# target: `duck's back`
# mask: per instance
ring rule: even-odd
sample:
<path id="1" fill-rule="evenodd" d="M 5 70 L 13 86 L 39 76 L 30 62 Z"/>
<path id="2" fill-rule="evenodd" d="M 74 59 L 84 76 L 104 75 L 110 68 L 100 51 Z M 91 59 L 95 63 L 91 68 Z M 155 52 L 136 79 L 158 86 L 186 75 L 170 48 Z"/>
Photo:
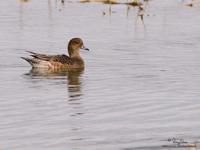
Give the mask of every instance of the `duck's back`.
<path id="1" fill-rule="evenodd" d="M 84 62 L 82 58 L 80 57 L 71 57 L 73 58 L 66 56 L 68 55 L 56 55 L 52 57 L 49 62 L 50 62 L 52 68 L 84 68 Z"/>

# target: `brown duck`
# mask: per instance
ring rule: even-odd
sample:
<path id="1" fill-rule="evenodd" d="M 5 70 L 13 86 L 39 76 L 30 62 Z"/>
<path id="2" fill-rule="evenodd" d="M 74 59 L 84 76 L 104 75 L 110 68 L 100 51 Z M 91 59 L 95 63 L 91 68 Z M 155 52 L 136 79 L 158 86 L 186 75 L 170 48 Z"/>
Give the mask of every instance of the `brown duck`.
<path id="1" fill-rule="evenodd" d="M 32 58 L 20 57 L 30 63 L 30 65 L 34 68 L 40 68 L 59 69 L 73 69 L 84 68 L 84 61 L 81 57 L 79 53 L 80 48 L 81 49 L 85 50 L 89 50 L 88 48 L 84 47 L 84 45 L 82 39 L 78 38 L 74 38 L 70 40 L 68 46 L 68 52 L 69 56 L 62 54 L 64 55 L 53 55 L 39 54 L 34 52 L 28 51 L 31 55 L 29 55 L 33 57 Z"/>

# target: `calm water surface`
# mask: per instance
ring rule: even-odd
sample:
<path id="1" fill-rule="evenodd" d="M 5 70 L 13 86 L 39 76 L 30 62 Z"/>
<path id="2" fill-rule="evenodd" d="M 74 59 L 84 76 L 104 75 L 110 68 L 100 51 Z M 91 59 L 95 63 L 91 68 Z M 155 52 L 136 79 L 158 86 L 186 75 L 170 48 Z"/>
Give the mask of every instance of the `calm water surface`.
<path id="1" fill-rule="evenodd" d="M 1 0 L 0 5 L 0 121 L 0 150 L 134 150 L 138 149 L 145 150 L 158 150 L 179 149 L 184 150 L 188 148 L 167 148 L 162 145 L 170 145 L 167 138 L 182 138 L 190 142 L 200 141 L 200 85 L 200 7 L 185 7 L 182 2 L 177 0 L 152 0 L 147 4 L 143 23 L 137 15 L 137 8 L 127 9 L 127 6 L 121 5 L 112 6 L 112 12 L 109 16 L 109 5 L 94 3 L 83 3 L 67 2 L 63 4 L 55 0 L 32 0 L 27 3 L 21 3 L 16 0 Z M 20 56 L 29 56 L 24 50 L 32 50 L 37 52 L 53 54 L 62 54 L 67 52 L 66 46 L 71 37 L 82 37 L 85 44 L 92 51 L 86 52 L 82 50 L 81 54 L 86 62 L 86 69 L 75 72 L 65 72 L 55 73 L 32 70 L 26 62 L 20 59 Z"/>

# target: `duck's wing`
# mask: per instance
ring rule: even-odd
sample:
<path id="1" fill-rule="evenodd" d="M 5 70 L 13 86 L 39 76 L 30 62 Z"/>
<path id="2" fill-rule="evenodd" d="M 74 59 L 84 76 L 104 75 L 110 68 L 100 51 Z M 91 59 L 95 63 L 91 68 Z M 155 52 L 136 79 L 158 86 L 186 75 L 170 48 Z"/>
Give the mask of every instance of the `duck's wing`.
<path id="1" fill-rule="evenodd" d="M 27 52 L 31 53 L 31 56 L 36 59 L 42 60 L 44 61 L 55 62 L 63 64 L 71 64 L 72 62 L 71 58 L 66 55 L 62 54 L 64 55 L 49 55 L 36 53 L 31 51 L 27 51 Z"/>
<path id="2" fill-rule="evenodd" d="M 36 59 L 47 61 L 49 61 L 53 56 L 54 55 L 49 55 L 37 53 L 30 51 L 26 51 L 32 55 L 29 55 Z"/>
<path id="3" fill-rule="evenodd" d="M 57 55 L 51 56 L 50 61 L 51 62 L 57 62 L 63 64 L 72 64 L 73 63 L 71 58 L 66 55 L 62 54 L 63 55 Z"/>

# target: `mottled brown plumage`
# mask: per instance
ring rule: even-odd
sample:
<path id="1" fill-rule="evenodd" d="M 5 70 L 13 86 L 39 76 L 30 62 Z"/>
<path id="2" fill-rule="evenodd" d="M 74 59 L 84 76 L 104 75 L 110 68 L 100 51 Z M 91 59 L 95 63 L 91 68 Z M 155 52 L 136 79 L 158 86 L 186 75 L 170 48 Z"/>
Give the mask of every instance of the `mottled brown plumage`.
<path id="1" fill-rule="evenodd" d="M 85 48 L 83 44 L 83 41 L 79 38 L 74 38 L 70 40 L 68 46 L 68 50 L 69 56 L 62 54 L 64 55 L 52 55 L 40 54 L 30 51 L 26 51 L 29 52 L 31 54 L 32 58 L 30 58 L 20 57 L 30 63 L 33 68 L 43 68 L 58 69 L 62 69 L 80 68 L 84 68 L 84 62 L 79 53 L 79 49 L 90 50 L 86 48 Z"/>

